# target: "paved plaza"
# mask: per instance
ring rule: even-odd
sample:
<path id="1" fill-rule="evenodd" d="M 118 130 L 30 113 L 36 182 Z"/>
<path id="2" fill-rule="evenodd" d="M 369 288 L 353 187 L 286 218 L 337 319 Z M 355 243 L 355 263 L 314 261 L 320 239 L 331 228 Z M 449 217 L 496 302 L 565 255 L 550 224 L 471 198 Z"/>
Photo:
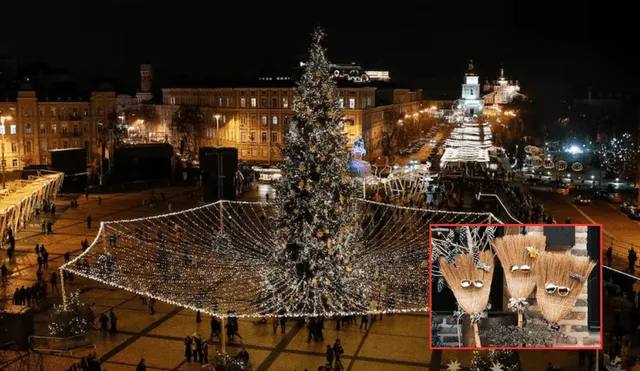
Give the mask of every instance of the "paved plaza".
<path id="1" fill-rule="evenodd" d="M 339 338 L 344 348 L 343 364 L 346 370 L 357 371 L 428 370 L 431 354 L 428 348 L 429 325 L 427 314 L 387 315 L 381 320 L 370 323 L 369 328 L 360 330 L 359 325 L 347 325 L 340 330 L 335 330 L 335 321 L 326 320 L 324 334 L 325 342 L 307 342 L 307 328 L 296 325 L 294 320 L 288 321 L 285 333 L 273 332 L 271 324 L 258 324 L 252 319 L 241 319 L 239 329 L 242 339 L 228 345 L 228 352 L 233 356 L 245 346 L 250 355 L 250 362 L 254 370 L 315 370 L 325 363 L 325 347 Z M 156 303 L 156 313 L 151 315 L 135 294 L 77 277 L 66 285 L 67 292 L 80 290 L 82 299 L 88 303 L 96 303 L 96 317 L 112 308 L 118 317 L 118 334 L 95 334 L 95 350 L 102 363 L 103 370 L 133 370 L 143 356 L 149 370 L 202 370 L 201 364 L 185 362 L 183 338 L 196 332 L 205 337 L 209 337 L 209 317 L 203 316 L 202 323 L 197 324 L 195 312 L 160 302 Z M 78 198 L 78 210 L 69 209 L 70 197 L 57 197 L 57 217 L 52 218 L 54 234 L 48 235 L 41 233 L 39 221 L 34 220 L 27 229 L 17 234 L 17 264 L 9 267 L 13 273 L 7 286 L 3 288 L 3 305 L 7 305 L 16 287 L 35 283 L 37 266 L 34 248 L 36 243 L 44 243 L 50 255 L 46 278 L 64 262 L 63 254 L 69 250 L 73 258 L 81 253 L 81 241 L 86 238 L 91 242 L 97 233 L 100 221 L 145 217 L 168 212 L 167 202 L 159 202 L 152 208 L 142 202 L 150 197 L 151 191 L 126 194 L 102 194 L 102 204 L 98 205 L 98 195 L 90 195 L 88 201 L 83 195 Z M 577 352 L 520 352 L 524 371 L 542 371 L 550 359 L 563 370 L 577 370 Z M 44 370 L 65 370 L 90 351 L 84 351 L 44 356 Z M 156 189 L 156 195 L 165 194 L 175 211 L 195 206 L 196 202 L 186 195 L 187 188 Z M 444 351 L 442 369 L 451 359 L 458 359 L 462 365 L 468 365 L 473 354 L 468 351 Z M 40 312 L 36 317 L 36 335 L 48 336 L 48 312 Z M 263 185 L 243 198 L 249 201 L 263 200 L 270 187 Z M 92 228 L 88 229 L 85 219 L 90 214 L 93 220 Z M 216 342 L 209 349 L 210 357 L 220 345 Z M 60 294 L 51 294 L 49 285 L 49 295 L 56 297 L 54 301 L 60 303 Z M 6 254 L 2 250 L 2 258 L 6 261 Z"/>

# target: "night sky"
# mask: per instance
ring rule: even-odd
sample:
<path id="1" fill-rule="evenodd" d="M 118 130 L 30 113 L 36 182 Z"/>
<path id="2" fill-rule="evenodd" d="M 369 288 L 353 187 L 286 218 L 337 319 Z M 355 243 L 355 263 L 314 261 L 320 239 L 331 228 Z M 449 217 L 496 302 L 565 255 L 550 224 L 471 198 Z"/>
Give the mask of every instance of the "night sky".
<path id="1" fill-rule="evenodd" d="M 465 6 L 463 2 L 442 2 L 437 7 L 429 2 L 397 2 L 401 5 L 394 10 L 394 2 L 360 2 L 352 6 L 344 2 L 300 2 L 295 6 L 278 6 L 275 0 L 256 7 L 249 2 L 214 2 L 185 0 L 169 2 L 137 1 L 77 1 L 57 0 L 37 1 L 22 0 L 4 4 L 0 26 L 0 53 L 25 61 L 39 59 L 56 67 L 70 69 L 77 81 L 86 82 L 98 76 L 109 76 L 129 86 L 137 85 L 139 63 L 150 60 L 154 66 L 156 83 L 165 87 L 177 74 L 191 77 L 246 78 L 269 66 L 283 68 L 296 65 L 305 54 L 313 28 L 320 23 L 328 32 L 329 59 L 336 63 L 355 62 L 367 69 L 385 69 L 391 72 L 392 79 L 433 92 L 458 92 L 468 60 L 473 57 L 482 82 L 486 78 L 496 79 L 502 61 L 508 76 L 519 80 L 524 93 L 538 100 L 555 99 L 581 87 L 591 86 L 616 91 L 630 91 L 629 78 L 638 78 L 633 72 L 635 48 L 629 48 L 629 37 L 638 33 L 634 28 L 633 12 L 618 7 L 606 10 L 588 7 L 588 2 L 576 2 L 574 8 L 559 1 L 541 6 L 536 2 L 523 2 L 514 7 L 493 2 L 474 2 L 475 7 Z"/>

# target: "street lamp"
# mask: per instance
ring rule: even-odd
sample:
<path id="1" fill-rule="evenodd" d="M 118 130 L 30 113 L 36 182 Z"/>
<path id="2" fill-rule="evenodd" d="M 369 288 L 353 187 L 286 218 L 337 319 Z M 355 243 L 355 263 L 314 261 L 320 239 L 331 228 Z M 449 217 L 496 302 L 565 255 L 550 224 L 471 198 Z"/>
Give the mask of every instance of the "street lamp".
<path id="1" fill-rule="evenodd" d="M 219 120 L 221 116 L 222 115 L 216 114 L 213 116 L 216 120 L 216 130 L 215 134 L 216 138 L 216 147 L 220 147 L 219 142 Z"/>
<path id="2" fill-rule="evenodd" d="M 5 150 L 4 146 L 5 142 L 5 121 L 11 121 L 13 117 L 9 116 L 0 116 L 0 128 L 2 136 L 2 142 L 1 146 L 2 156 L 1 161 L 2 173 L 2 177 L 3 189 L 6 189 L 5 176 L 6 161 L 5 160 Z"/>

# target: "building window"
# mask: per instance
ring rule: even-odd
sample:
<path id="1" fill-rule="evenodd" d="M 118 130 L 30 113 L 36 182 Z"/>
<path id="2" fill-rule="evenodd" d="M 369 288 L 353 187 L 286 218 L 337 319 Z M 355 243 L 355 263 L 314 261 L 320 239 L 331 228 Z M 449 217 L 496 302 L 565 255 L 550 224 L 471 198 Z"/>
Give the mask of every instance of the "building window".
<path id="1" fill-rule="evenodd" d="M 243 108 L 247 107 L 246 106 L 246 99 L 247 98 L 244 97 L 240 98 L 240 106 Z"/>
<path id="2" fill-rule="evenodd" d="M 251 143 L 255 143 L 256 138 L 255 137 L 255 131 L 251 131 L 250 134 L 250 135 L 249 139 Z"/>
<path id="3" fill-rule="evenodd" d="M 62 124 L 61 129 L 61 131 L 62 135 L 66 135 L 67 133 L 67 126 L 66 124 Z"/>
<path id="4" fill-rule="evenodd" d="M 251 99 L 251 108 L 256 108 L 257 106 L 257 98 L 253 97 Z"/>
<path id="5" fill-rule="evenodd" d="M 50 110 L 50 116 L 55 117 L 56 115 L 56 111 L 55 107 L 52 107 Z"/>
<path id="6" fill-rule="evenodd" d="M 54 134 L 58 133 L 57 132 L 57 124 L 53 123 L 52 125 L 51 123 L 51 132 Z"/>
<path id="7" fill-rule="evenodd" d="M 52 144 L 51 148 L 55 150 L 56 149 L 58 149 L 58 144 L 57 140 L 53 140 L 52 143 Z"/>
<path id="8" fill-rule="evenodd" d="M 11 152 L 16 152 L 18 151 L 17 147 L 17 143 L 13 142 L 11 144 Z"/>
<path id="9" fill-rule="evenodd" d="M 223 101 L 222 97 L 219 97 L 218 102 L 218 106 L 221 107 L 223 102 Z"/>
<path id="10" fill-rule="evenodd" d="M 17 134 L 17 126 L 15 124 L 11 124 L 10 127 L 10 134 L 14 135 Z"/>
<path id="11" fill-rule="evenodd" d="M 344 100 L 343 98 L 339 98 L 339 106 L 340 108 L 344 108 Z"/>
<path id="12" fill-rule="evenodd" d="M 17 159 L 13 159 L 12 162 L 13 167 L 18 167 L 18 161 Z"/>
<path id="13" fill-rule="evenodd" d="M 263 125 L 267 125 L 268 122 L 266 121 L 268 120 L 266 115 L 263 115 L 261 118 L 261 122 Z"/>
<path id="14" fill-rule="evenodd" d="M 267 132 L 263 131 L 261 134 L 261 143 L 267 143 Z"/>
<path id="15" fill-rule="evenodd" d="M 25 127 L 25 132 L 27 135 L 31 135 L 32 133 L 32 125 L 29 123 L 27 123 Z"/>
<path id="16" fill-rule="evenodd" d="M 83 113 L 84 116 L 88 116 L 89 114 L 89 112 L 88 108 L 84 108 Z"/>
<path id="17" fill-rule="evenodd" d="M 262 108 L 266 108 L 267 104 L 267 102 L 266 98 L 262 98 L 261 101 L 261 106 Z"/>
<path id="18" fill-rule="evenodd" d="M 64 140 L 66 141 L 63 141 L 63 149 L 69 148 L 68 147 L 68 141 Z"/>
<path id="19" fill-rule="evenodd" d="M 283 97 L 282 100 L 282 108 L 288 108 L 288 99 L 287 97 Z"/>
<path id="20" fill-rule="evenodd" d="M 42 117 L 44 117 L 44 108 L 40 108 L 39 111 L 39 115 Z"/>
<path id="21" fill-rule="evenodd" d="M 89 131 L 89 124 L 85 124 L 83 128 L 84 132 L 84 133 L 88 133 Z"/>
<path id="22" fill-rule="evenodd" d="M 275 114 L 272 118 L 272 123 L 273 125 L 277 125 L 278 123 L 278 118 Z"/>
<path id="23" fill-rule="evenodd" d="M 274 143 L 278 143 L 278 133 L 276 132 L 272 132 L 271 135 L 271 142 Z"/>
<path id="24" fill-rule="evenodd" d="M 349 98 L 349 109 L 355 109 L 355 98 Z"/>
<path id="25" fill-rule="evenodd" d="M 79 128 L 79 124 L 73 124 L 73 135 L 75 136 L 79 136 L 80 133 Z"/>
<path id="26" fill-rule="evenodd" d="M 362 97 L 361 100 L 361 109 L 366 109 L 368 107 L 367 104 L 367 99 L 366 97 Z"/>
<path id="27" fill-rule="evenodd" d="M 222 121 L 223 123 L 227 123 L 227 119 L 226 115 L 223 115 L 222 117 Z"/>
<path id="28" fill-rule="evenodd" d="M 246 133 L 245 131 L 241 131 L 240 134 L 240 141 L 241 143 L 245 143 L 246 141 Z"/>
<path id="29" fill-rule="evenodd" d="M 251 125 L 256 125 L 257 121 L 257 117 L 254 115 L 252 115 L 251 118 Z"/>
<path id="30" fill-rule="evenodd" d="M 284 125 L 288 125 L 289 121 L 289 118 L 286 114 L 284 117 L 283 115 L 283 121 Z"/>
<path id="31" fill-rule="evenodd" d="M 103 110 L 102 108 L 98 108 L 97 111 L 97 116 L 102 116 L 103 114 Z"/>
<path id="32" fill-rule="evenodd" d="M 371 107 L 374 106 L 373 102 L 373 98 L 370 96 L 368 96 L 367 99 L 367 107 Z"/>
<path id="33" fill-rule="evenodd" d="M 44 124 L 40 124 L 40 134 L 46 134 L 46 126 Z"/>
<path id="34" fill-rule="evenodd" d="M 72 115 L 74 118 L 78 116 L 78 110 L 77 108 L 73 108 L 72 113 Z"/>
<path id="35" fill-rule="evenodd" d="M 78 139 L 74 139 L 73 142 L 73 147 L 75 148 L 79 148 L 79 141 Z"/>
<path id="36" fill-rule="evenodd" d="M 31 141 L 27 141 L 25 144 L 25 153 L 31 153 L 32 151 L 32 145 Z"/>
<path id="37" fill-rule="evenodd" d="M 40 150 L 42 151 L 46 151 L 47 149 L 47 140 L 45 139 L 46 140 L 41 140 L 40 143 Z"/>
<path id="38" fill-rule="evenodd" d="M 241 125 L 245 125 L 246 123 L 246 117 L 241 117 L 240 122 Z"/>
<path id="39" fill-rule="evenodd" d="M 278 99 L 274 98 L 272 100 L 272 108 L 275 108 L 273 109 L 277 108 L 277 100 Z"/>
<path id="40" fill-rule="evenodd" d="M 229 107 L 230 107 L 230 98 L 228 97 L 226 97 L 226 106 Z"/>

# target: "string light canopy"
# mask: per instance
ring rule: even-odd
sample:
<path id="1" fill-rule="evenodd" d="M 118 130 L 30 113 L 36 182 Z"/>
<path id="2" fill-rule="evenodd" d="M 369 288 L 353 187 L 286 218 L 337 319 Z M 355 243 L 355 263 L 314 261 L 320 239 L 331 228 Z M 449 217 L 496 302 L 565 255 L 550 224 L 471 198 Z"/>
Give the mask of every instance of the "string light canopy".
<path id="1" fill-rule="evenodd" d="M 344 272 L 334 272 L 339 285 L 331 283 L 329 276 L 321 287 L 313 285 L 300 297 L 300 280 L 283 274 L 283 268 L 272 255 L 283 248 L 274 227 L 274 204 L 223 201 L 187 210 L 157 216 L 101 223 L 97 237 L 85 252 L 61 268 L 80 276 L 168 303 L 220 317 L 303 316 L 325 316 L 423 311 L 428 309 L 428 294 L 429 224 L 450 224 L 502 223 L 491 214 L 456 212 L 401 207 L 353 198 L 353 207 L 361 218 L 352 227 L 358 245 L 343 257 Z M 321 260 L 313 264 L 327 264 Z"/>
<path id="2" fill-rule="evenodd" d="M 467 121 L 459 124 L 452 132 L 446 142 L 446 147 L 443 155 L 441 159 L 441 164 L 446 166 L 447 163 L 456 162 L 470 162 L 487 163 L 490 161 L 489 150 L 493 147 L 491 130 L 489 124 L 475 121 Z"/>

